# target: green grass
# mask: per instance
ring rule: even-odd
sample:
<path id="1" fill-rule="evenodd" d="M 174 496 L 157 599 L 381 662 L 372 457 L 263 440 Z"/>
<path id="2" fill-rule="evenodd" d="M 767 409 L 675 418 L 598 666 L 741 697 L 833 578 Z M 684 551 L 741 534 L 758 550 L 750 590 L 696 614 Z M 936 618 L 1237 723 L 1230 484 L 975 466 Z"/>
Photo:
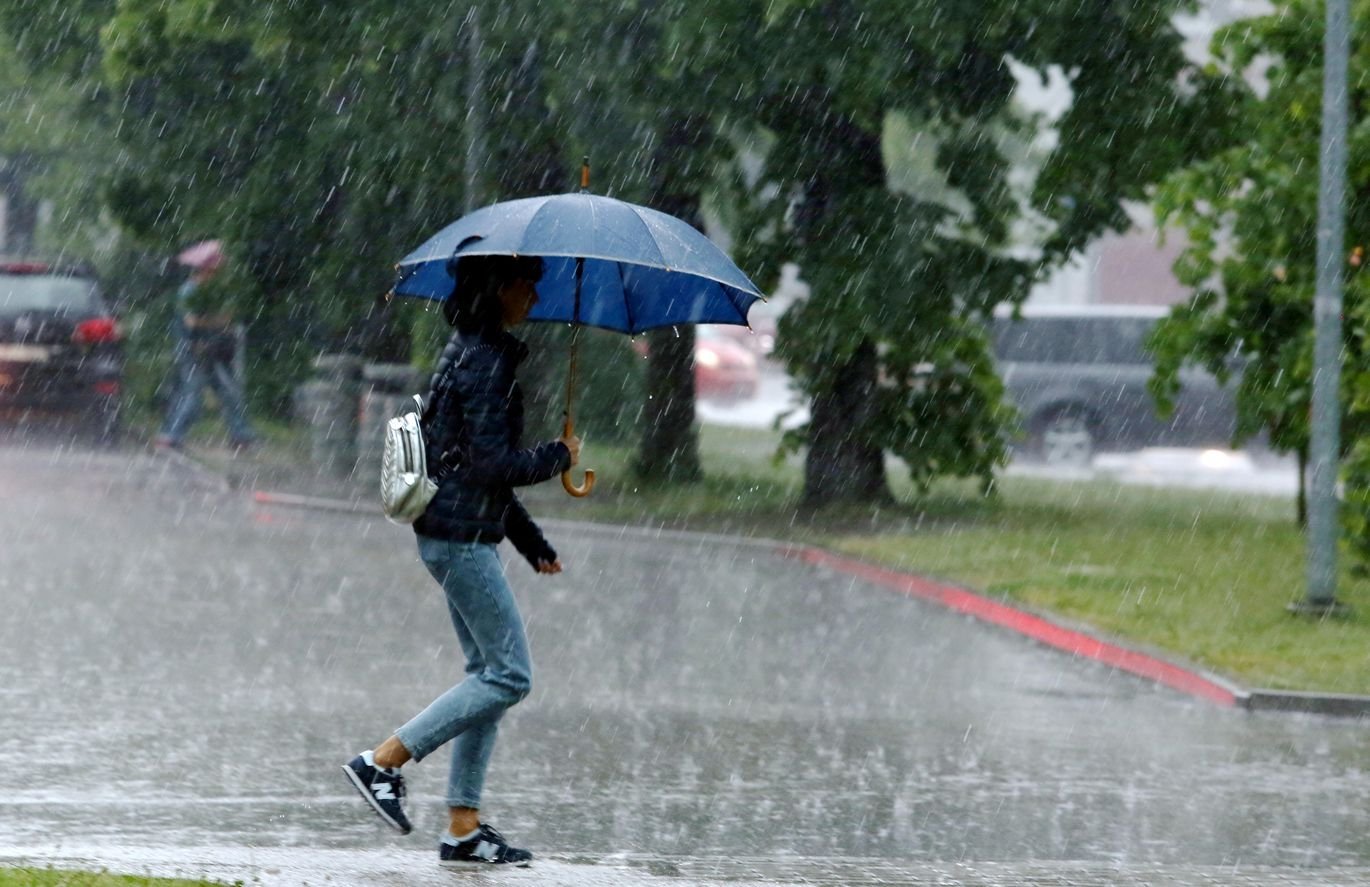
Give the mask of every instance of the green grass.
<path id="1" fill-rule="evenodd" d="M 634 483 L 628 470 L 630 453 L 588 447 L 584 463 L 600 469 L 600 483 L 589 499 L 573 501 L 552 484 L 538 490 L 538 513 L 787 539 L 816 544 L 874 563 L 951 581 L 1136 642 L 1164 650 L 1253 687 L 1370 694 L 1370 623 L 1365 582 L 1352 577 L 1345 557 L 1339 596 L 1356 609 L 1346 620 L 1319 622 L 1291 616 L 1284 607 L 1305 593 L 1305 539 L 1295 524 L 1293 501 L 1239 493 L 1153 489 L 1105 481 L 1063 482 L 1011 477 L 1001 478 L 995 498 L 985 499 L 974 482 L 944 482 L 920 499 L 896 468 L 890 476 L 899 504 L 892 507 L 847 507 L 804 517 L 794 507 L 803 480 L 798 456 L 774 466 L 775 433 L 704 426 L 700 442 L 707 480 L 689 487 L 652 487 Z"/>
<path id="2" fill-rule="evenodd" d="M 632 475 L 633 450 L 588 444 L 573 475 L 579 482 L 586 467 L 596 470 L 596 487 L 589 497 L 577 500 L 565 495 L 557 481 L 519 493 L 543 514 L 609 522 L 637 523 L 743 533 L 747 535 L 769 535 L 788 529 L 792 521 L 792 504 L 801 486 L 797 460 L 777 466 L 770 461 L 775 448 L 775 436 L 764 432 L 706 426 L 701 431 L 701 458 L 705 465 L 705 478 L 697 484 L 643 484 Z"/>
<path id="3" fill-rule="evenodd" d="M 1351 619 L 1321 622 L 1292 617 L 1284 607 L 1304 594 L 1305 542 L 1285 504 L 1252 498 L 1134 489 L 1106 483 L 1055 484 L 1009 479 L 1004 483 L 1002 506 L 963 519 L 933 521 L 917 531 L 835 536 L 828 543 L 839 551 L 902 569 L 947 578 L 1027 606 L 1077 620 L 1119 636 L 1170 651 L 1251 686 L 1370 694 L 1370 624 L 1363 612 L 1365 586 L 1344 574 L 1340 596 L 1361 608 Z"/>
<path id="4" fill-rule="evenodd" d="M 142 876 L 116 875 L 103 872 L 81 872 L 50 869 L 16 868 L 0 868 L 0 887 L 200 887 L 217 883 L 207 881 L 158 878 Z"/>

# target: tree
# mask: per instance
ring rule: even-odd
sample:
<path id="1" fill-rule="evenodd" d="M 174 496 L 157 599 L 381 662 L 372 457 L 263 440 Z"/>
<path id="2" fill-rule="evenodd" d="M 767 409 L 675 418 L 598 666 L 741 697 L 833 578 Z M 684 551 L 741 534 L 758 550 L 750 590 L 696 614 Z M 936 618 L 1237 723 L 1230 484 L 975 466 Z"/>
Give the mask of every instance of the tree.
<path id="1" fill-rule="evenodd" d="M 120 228 L 164 256 L 195 237 L 222 236 L 237 252 L 253 314 L 256 367 L 280 409 L 307 359 L 321 349 L 359 350 L 373 357 L 407 359 L 410 312 L 397 312 L 384 302 L 394 260 L 460 213 L 465 201 L 462 156 L 468 122 L 466 34 L 470 4 L 441 17 L 412 2 L 354 4 L 346 18 L 303 4 L 265 8 L 239 0 L 82 0 L 72 22 L 31 2 L 6 11 L 14 27 L 26 29 L 32 71 L 56 57 L 101 100 L 84 109 L 85 119 L 116 135 L 107 160 L 86 168 Z M 480 166 L 479 202 L 571 188 L 569 158 L 592 146 L 606 162 L 633 159 L 635 167 L 617 181 L 640 200 L 648 177 L 634 151 L 652 139 L 637 137 L 646 107 L 595 115 L 588 99 L 599 93 L 612 106 L 630 91 L 625 87 L 580 96 L 586 72 L 605 62 L 603 33 L 586 25 L 609 17 L 620 34 L 639 40 L 643 11 L 619 7 L 599 15 L 526 1 L 486 5 L 480 18 L 486 154 Z M 596 339 L 586 347 L 586 384 L 607 386 L 607 366 L 622 366 L 624 347 Z M 618 384 L 612 416 L 635 411 L 635 386 Z M 564 346 L 565 333 L 549 329 L 534 334 Z M 617 123 L 618 140 L 605 132 L 605 116 Z"/>
<path id="2" fill-rule="evenodd" d="M 816 295 L 782 322 L 780 354 L 813 403 L 812 422 L 790 445 L 807 444 L 806 501 L 888 497 L 883 458 L 896 453 L 920 486 L 942 474 L 989 477 L 1005 456 L 1003 400 L 978 319 L 995 303 L 1023 299 L 1040 263 L 1015 257 L 1014 225 L 1037 218 L 1054 225 L 1040 264 L 1051 265 L 1123 218 L 1119 205 L 1180 160 L 1198 131 L 1170 14 L 1181 0 L 1096 4 L 1070 9 L 1042 0 L 952 8 L 929 0 L 901 3 L 849 0 L 630 0 L 609 6 L 510 0 L 482 14 L 495 115 L 534 152 L 495 147 L 490 191 L 556 179 L 555 159 L 568 145 L 596 156 L 597 190 L 676 211 L 729 216 L 755 259 L 798 260 Z M 57 15 L 34 0 L 4 8 L 7 26 L 23 30 L 31 66 L 51 61 L 92 96 L 83 119 L 100 122 L 117 146 L 95 169 L 105 202 L 123 229 L 163 256 L 198 236 L 222 236 L 237 249 L 251 306 L 259 391 L 279 410 L 308 359 L 323 348 L 355 348 L 376 356 L 403 356 L 405 332 L 383 300 L 394 260 L 461 211 L 465 109 L 461 52 L 466 5 L 436 16 L 411 0 L 365 0 L 340 17 L 318 4 L 255 4 L 245 0 L 80 0 Z M 643 470 L 695 474 L 689 331 L 653 349 L 649 427 L 639 462 Z M 1013 108 L 1010 58 L 1038 72 L 1059 64 L 1071 80 L 1075 101 L 1059 125 L 1060 139 L 1032 191 L 1012 183 L 1013 150 L 1033 129 Z M 733 146 L 767 144 L 762 172 L 748 181 L 750 202 L 734 205 L 722 190 Z M 941 175 L 929 189 L 891 183 L 890 169 L 913 150 Z M 902 130 L 918 133 L 916 150 L 897 141 Z"/>
<path id="3" fill-rule="evenodd" d="M 104 185 L 123 161 L 110 101 L 101 76 L 100 28 L 116 4 L 111 0 L 80 0 L 60 8 L 29 0 L 0 5 L 0 174 L 10 197 L 7 252 L 80 262 L 100 276 L 106 298 L 127 323 L 125 391 L 133 408 L 151 407 L 166 377 L 167 290 L 174 285 L 167 277 L 166 250 L 151 250 L 115 227 L 104 202 Z M 51 211 L 39 214 L 40 202 Z"/>
<path id="4" fill-rule="evenodd" d="M 248 293 L 256 391 L 271 409 L 285 410 L 293 384 L 318 350 L 345 349 L 387 359 L 407 359 L 410 314 L 393 311 L 383 298 L 393 279 L 392 262 L 460 212 L 464 192 L 460 149 L 466 118 L 461 47 L 464 19 L 459 13 L 434 19 L 429 6 L 400 2 L 352 4 L 346 17 L 308 3 L 261 6 L 241 0 L 83 0 L 57 13 L 43 4 L 25 2 L 5 8 L 3 22 L 17 34 L 32 71 L 51 70 L 55 59 L 72 84 L 92 96 L 80 113 L 112 136 L 113 149 L 86 169 L 117 225 L 163 257 L 199 237 L 222 237 L 237 255 L 241 285 Z M 528 75 L 521 32 L 535 3 L 505 4 L 486 23 L 494 93 L 514 94 L 516 78 Z M 489 191 L 535 178 L 527 169 L 547 160 L 540 152 L 521 152 L 513 164 L 501 144 L 500 162 L 488 165 Z"/>
<path id="5" fill-rule="evenodd" d="M 444 99 L 457 87 L 446 48 L 458 21 L 436 31 L 393 4 L 372 3 L 341 19 L 320 6 L 278 6 L 268 16 L 251 4 L 211 0 L 184 0 L 171 4 L 134 0 L 122 3 L 102 29 L 103 73 L 116 98 L 119 133 L 129 159 L 108 182 L 108 202 L 121 225 L 148 241 L 170 245 L 205 236 L 221 236 L 235 250 L 252 292 L 250 326 L 260 372 L 256 388 L 274 395 L 268 406 L 284 411 L 293 385 L 318 350 L 358 349 L 381 357 L 387 350 L 385 293 L 391 281 L 391 263 L 426 230 L 450 216 L 461 188 L 456 164 L 435 162 L 461 130 L 460 103 Z"/>
<path id="6" fill-rule="evenodd" d="M 703 228 L 705 204 L 729 152 L 715 125 L 718 109 L 725 104 L 713 75 L 702 76 L 685 47 L 707 21 L 712 5 L 672 0 L 626 0 L 620 3 L 566 5 L 547 15 L 558 58 L 553 91 L 569 131 L 594 161 L 596 191 L 653 207 Z M 646 397 L 641 401 L 640 438 L 634 469 L 645 480 L 691 481 L 701 476 L 696 425 L 693 365 L 694 329 L 688 326 L 647 333 Z"/>
<path id="7" fill-rule="evenodd" d="M 747 112 L 771 142 L 758 192 L 771 194 L 766 220 L 751 225 L 753 255 L 798 262 L 814 296 L 782 319 L 779 353 L 812 403 L 812 422 L 788 439 L 793 448 L 807 443 L 805 501 L 811 505 L 889 497 L 883 462 L 886 451 L 901 457 L 921 487 L 938 475 L 977 475 L 988 485 L 994 467 L 1005 460 L 1003 392 L 992 370 L 981 319 L 999 302 L 1021 302 L 1039 272 L 1063 260 L 1098 234 L 1127 221 L 1121 206 L 1189 154 L 1196 118 L 1180 75 L 1186 68 L 1171 18 L 1180 0 L 1064 6 L 1048 2 L 1000 2 L 953 8 L 939 3 L 864 3 L 853 0 L 787 0 L 765 4 L 727 3 L 728 17 L 715 8 L 708 67 L 740 87 Z M 1058 124 L 1059 140 L 1032 189 L 1014 188 L 1008 146 L 1026 139 L 1029 121 L 1013 111 L 1011 59 L 1041 73 L 1056 65 L 1068 76 L 1074 101 Z M 896 120 L 914 128 L 944 180 L 933 193 L 899 193 L 890 187 L 891 127 Z M 1014 257 L 1014 226 L 1035 218 L 1053 225 L 1037 263 Z"/>
<path id="8" fill-rule="evenodd" d="M 1193 361 L 1224 379 L 1236 379 L 1239 443 L 1264 430 L 1273 449 L 1297 454 L 1302 468 L 1307 459 L 1311 386 L 1322 64 L 1323 5 L 1312 0 L 1281 0 L 1270 15 L 1228 27 L 1213 38 L 1217 63 L 1203 75 L 1202 88 L 1228 93 L 1233 118 L 1201 156 L 1166 179 L 1155 200 L 1160 219 L 1183 230 L 1188 241 L 1174 271 L 1196 294 L 1162 323 L 1150 342 L 1158 359 L 1153 388 L 1163 403 L 1175 394 L 1182 366 Z M 1355 246 L 1350 256 L 1344 300 L 1343 423 L 1341 432 L 1348 536 L 1363 563 L 1370 559 L 1370 376 L 1361 370 L 1367 359 L 1370 284 L 1362 272 L 1363 247 Z M 1370 204 L 1356 196 L 1370 194 L 1370 144 L 1359 124 L 1370 93 L 1363 76 L 1370 68 L 1370 51 L 1353 49 L 1351 72 L 1350 204 L 1346 227 L 1353 239 L 1370 225 Z M 1370 19 L 1370 2 L 1353 3 L 1353 23 Z"/>
<path id="9" fill-rule="evenodd" d="M 96 11 L 113 5 L 102 0 L 82 0 L 67 9 L 70 21 L 47 13 L 35 2 L 18 2 L 0 7 L 0 109 L 0 190 L 8 199 L 9 252 L 20 254 L 35 252 L 88 256 L 93 245 L 108 240 L 107 223 L 89 209 L 100 206 L 98 188 L 93 185 L 89 170 L 102 166 L 113 144 L 96 112 L 103 98 L 90 70 L 98 65 L 98 32 L 89 25 Z M 39 200 L 51 201 L 63 225 L 39 231 L 37 209 Z"/>

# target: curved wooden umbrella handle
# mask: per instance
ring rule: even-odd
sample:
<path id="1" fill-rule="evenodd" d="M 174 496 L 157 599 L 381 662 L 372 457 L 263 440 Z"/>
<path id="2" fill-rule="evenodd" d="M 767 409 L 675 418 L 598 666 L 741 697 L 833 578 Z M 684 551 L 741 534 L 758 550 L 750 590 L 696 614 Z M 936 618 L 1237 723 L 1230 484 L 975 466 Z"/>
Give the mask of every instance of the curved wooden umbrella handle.
<path id="1" fill-rule="evenodd" d="M 581 498 L 589 495 L 595 483 L 595 470 L 586 468 L 584 481 L 578 486 L 572 479 L 571 471 L 569 469 L 561 473 L 561 479 L 563 487 L 567 493 L 574 497 Z M 573 435 L 573 424 L 568 412 L 564 426 L 564 437 L 569 437 Z"/>
<path id="2" fill-rule="evenodd" d="M 578 487 L 574 482 L 570 470 L 561 473 L 562 484 L 567 493 L 574 497 L 580 498 L 588 496 L 593 488 L 595 480 L 595 470 L 586 468 L 584 480 Z"/>

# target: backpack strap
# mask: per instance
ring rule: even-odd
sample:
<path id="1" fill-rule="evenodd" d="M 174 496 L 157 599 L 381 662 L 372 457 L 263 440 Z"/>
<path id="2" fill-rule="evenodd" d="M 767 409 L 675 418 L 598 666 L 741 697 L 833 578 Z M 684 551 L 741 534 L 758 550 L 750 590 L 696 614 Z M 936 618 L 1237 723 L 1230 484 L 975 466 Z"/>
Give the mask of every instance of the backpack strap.
<path id="1" fill-rule="evenodd" d="M 441 392 L 445 387 L 450 375 L 454 370 L 459 360 L 460 355 L 456 355 L 440 373 L 435 373 L 432 377 L 429 389 L 426 396 L 414 395 L 414 399 L 418 402 L 421 425 L 428 420 L 435 408 Z"/>
<path id="2" fill-rule="evenodd" d="M 419 406 L 419 421 L 421 429 L 437 407 L 438 402 L 450 387 L 450 378 L 460 362 L 462 354 L 456 354 L 440 374 L 435 374 L 426 399 L 415 393 L 414 398 Z M 455 467 L 451 461 L 456 454 L 457 447 L 453 448 L 439 455 L 436 467 L 430 474 L 433 479 L 440 483 Z"/>

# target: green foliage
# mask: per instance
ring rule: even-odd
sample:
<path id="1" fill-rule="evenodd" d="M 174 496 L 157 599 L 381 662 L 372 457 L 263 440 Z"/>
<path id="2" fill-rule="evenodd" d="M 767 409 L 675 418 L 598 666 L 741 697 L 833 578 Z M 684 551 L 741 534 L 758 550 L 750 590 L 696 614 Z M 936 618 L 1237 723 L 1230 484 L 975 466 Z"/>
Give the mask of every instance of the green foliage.
<path id="1" fill-rule="evenodd" d="M 1183 229 L 1188 241 L 1175 267 L 1179 278 L 1196 289 L 1195 297 L 1165 320 L 1150 342 L 1158 360 L 1152 388 L 1164 403 L 1178 389 L 1180 369 L 1189 361 L 1238 379 L 1238 440 L 1266 430 L 1276 450 L 1306 454 L 1309 441 L 1317 223 L 1323 5 L 1309 0 L 1283 0 L 1270 15 L 1231 26 L 1213 39 L 1219 63 L 1205 72 L 1199 88 L 1233 97 L 1231 127 L 1215 131 L 1210 150 L 1166 179 L 1155 195 L 1160 221 Z M 1346 535 L 1362 562 L 1370 563 L 1370 376 L 1360 369 L 1366 364 L 1370 286 L 1358 258 L 1345 266 L 1342 434 Z M 1370 50 L 1356 44 L 1350 70 L 1352 116 L 1348 170 L 1351 197 L 1346 223 L 1352 253 L 1370 229 L 1370 203 L 1354 198 L 1370 189 L 1370 133 L 1361 111 L 1369 97 Z M 1266 60 L 1261 91 L 1242 77 L 1258 59 Z M 1353 3 L 1353 21 L 1370 21 L 1370 2 Z"/>
<path id="2" fill-rule="evenodd" d="M 1292 502 L 1271 497 L 1128 487 L 1106 482 L 1058 483 L 1017 477 L 1003 479 L 997 508 L 976 507 L 982 502 L 967 489 L 958 508 L 946 501 L 949 485 L 937 488 L 926 513 L 915 516 L 902 528 L 887 518 L 877 533 L 864 528 L 826 544 L 863 559 L 934 575 L 1172 653 L 1252 687 L 1355 693 L 1370 691 L 1367 651 L 1370 621 L 1363 615 L 1325 622 L 1291 618 L 1284 608 L 1302 585 L 1305 541 L 1292 520 Z M 1367 586 L 1347 574 L 1340 583 L 1348 600 L 1362 601 Z"/>
<path id="3" fill-rule="evenodd" d="M 1057 125 L 1060 139 L 1034 185 L 1034 205 L 1058 226 L 1045 245 L 1045 259 L 1056 260 L 1078 250 L 1104 230 L 1125 230 L 1129 225 L 1122 201 L 1145 199 L 1148 187 L 1195 156 L 1204 156 L 1215 145 L 1226 144 L 1230 106 L 1236 86 L 1220 78 L 1205 79 L 1194 87 L 1195 71 L 1184 61 L 1179 36 L 1170 19 L 1195 5 L 1184 0 L 1154 0 L 1150 2 L 1084 4 L 1052 14 L 1036 40 L 1025 41 L 1018 59 L 1040 70 L 1053 62 L 1067 71 L 1073 93 L 1071 106 Z"/>
<path id="4" fill-rule="evenodd" d="M 643 359 L 635 353 L 627 337 L 595 329 L 581 329 L 579 336 L 576 384 L 572 406 L 576 432 L 588 442 L 631 444 L 637 438 L 644 399 Z M 566 326 L 549 324 L 526 324 L 515 333 L 530 346 L 530 354 L 524 372 L 538 383 L 524 385 L 527 436 L 531 439 L 543 440 L 558 436 L 562 430 L 572 329 Z"/>
<path id="5" fill-rule="evenodd" d="M 1358 273 L 1355 283 L 1346 290 L 1347 305 L 1344 312 L 1346 350 L 1343 357 L 1341 386 L 1343 410 L 1342 434 L 1343 450 L 1342 477 L 1344 484 L 1342 515 L 1346 538 L 1357 558 L 1356 569 L 1361 576 L 1370 574 L 1370 373 L 1367 369 L 1367 357 L 1370 353 L 1370 299 L 1366 299 L 1365 282 Z M 1311 342 L 1306 353 L 1312 354 Z"/>
<path id="6" fill-rule="evenodd" d="M 961 323 L 935 342 L 920 364 L 908 364 L 911 356 L 907 351 L 885 361 L 886 378 L 882 384 L 882 408 L 892 411 L 881 418 L 881 426 L 895 432 L 881 447 L 904 461 L 919 492 L 925 494 L 935 479 L 946 477 L 979 477 L 986 490 L 990 489 L 985 466 L 1003 462 L 1008 428 L 1013 427 L 1014 409 L 1004 400 L 1004 389 L 991 360 L 980 322 Z M 904 428 L 916 429 L 917 437 L 905 436 Z"/>
<path id="7" fill-rule="evenodd" d="M 67 8 L 65 16 L 52 16 L 46 4 L 20 2 L 0 5 L 0 183 L 10 195 L 27 201 L 52 200 L 55 211 L 53 224 L 41 226 L 28 250 L 37 255 L 82 260 L 104 270 L 110 259 L 123 251 L 123 245 L 110 235 L 108 218 L 102 213 L 98 175 L 92 172 L 104 168 L 113 149 L 105 118 L 99 113 L 105 97 L 97 82 L 80 76 L 92 66 L 92 47 L 99 39 L 89 30 L 90 14 L 110 4 L 79 2 Z M 22 250 L 25 231 L 15 231 L 12 218 L 10 236 L 18 235 Z M 22 22 L 13 39 L 6 39 L 8 29 Z"/>
<path id="8" fill-rule="evenodd" d="M 813 424 L 787 438 L 792 448 L 807 442 L 811 462 L 862 447 L 899 454 L 920 486 L 942 473 L 978 475 L 985 484 L 1007 456 L 1001 386 L 989 370 L 986 341 L 978 323 L 999 302 L 1021 302 L 1038 275 L 1107 229 L 1127 227 L 1123 205 L 1206 142 L 1200 114 L 1211 110 L 1209 93 L 1189 91 L 1179 77 L 1186 67 L 1171 16 L 1185 5 L 1180 0 L 1065 6 L 1044 0 L 967 5 L 793 0 L 783 3 L 710 5 L 711 47 L 701 47 L 701 64 L 735 87 L 747 113 L 736 125 L 766 133 L 749 141 L 767 146 L 759 181 L 744 192 L 755 204 L 732 211 L 744 224 L 743 263 L 776 271 L 783 261 L 797 262 L 814 295 L 783 318 L 778 354 L 816 406 Z M 1039 160 L 1029 156 L 1036 125 L 1011 103 L 1016 85 L 1010 58 L 1044 76 L 1052 66 L 1066 72 L 1074 96 L 1058 125 L 1057 146 Z M 1039 258 L 1026 259 L 1013 233 L 1034 220 L 1051 225 Z M 851 386 L 850 371 L 869 344 L 878 355 L 874 376 Z M 1015 167 L 1042 167 L 1034 184 L 1015 183 Z M 826 402 L 845 412 L 843 422 L 819 416 Z M 866 488 L 847 484 L 848 495 L 866 496 Z M 844 385 L 843 397 L 824 397 Z"/>
<path id="9" fill-rule="evenodd" d="M 412 2 L 351 4 L 346 15 L 317 4 L 262 5 L 234 0 L 129 0 L 120 3 L 85 0 L 58 13 L 47 4 L 22 3 L 0 10 L 0 19 L 32 81 L 61 92 L 54 112 L 77 117 L 99 152 L 81 159 L 87 194 L 65 194 L 68 203 L 107 207 L 113 222 L 147 252 L 166 257 L 193 240 L 211 236 L 224 239 L 241 274 L 239 298 L 248 322 L 254 397 L 261 406 L 282 414 L 288 407 L 290 390 L 318 351 L 349 350 L 388 360 L 405 357 L 411 317 L 381 300 L 393 279 L 392 263 L 460 212 L 465 198 L 460 150 L 465 137 L 465 16 L 434 16 L 429 6 Z M 488 95 L 513 95 L 517 78 L 528 79 L 524 35 L 535 4 L 504 4 L 483 22 Z M 487 175 L 495 187 L 525 188 L 537 122 L 499 126 Z M 504 101 L 490 115 L 501 125 L 529 118 L 532 101 Z M 83 142 L 63 130 L 61 145 Z"/>

